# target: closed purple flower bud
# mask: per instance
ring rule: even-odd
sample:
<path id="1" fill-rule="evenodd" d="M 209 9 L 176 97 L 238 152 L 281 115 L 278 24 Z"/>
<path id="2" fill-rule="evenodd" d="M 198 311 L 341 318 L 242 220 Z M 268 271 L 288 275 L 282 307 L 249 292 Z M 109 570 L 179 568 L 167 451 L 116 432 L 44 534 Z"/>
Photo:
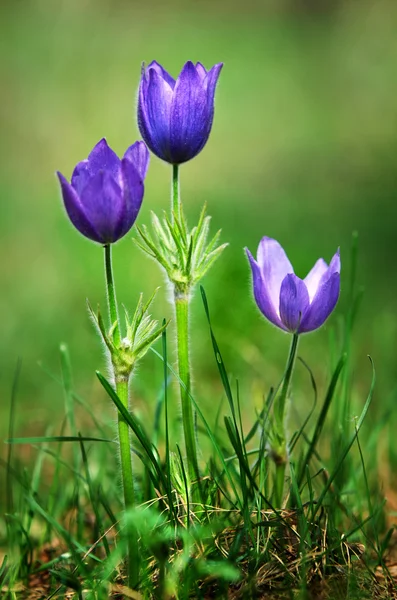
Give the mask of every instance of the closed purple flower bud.
<path id="1" fill-rule="evenodd" d="M 258 247 L 257 260 L 254 259 L 250 252 L 246 249 L 252 271 L 254 296 L 257 304 L 264 316 L 272 323 L 282 329 L 294 333 L 304 333 L 312 331 L 320 327 L 332 312 L 338 300 L 340 289 L 340 255 L 338 250 L 328 266 L 324 259 L 319 259 L 304 280 L 296 276 L 292 266 L 280 244 L 271 238 L 263 237 Z"/>
<path id="2" fill-rule="evenodd" d="M 141 134 L 149 149 L 162 160 L 172 164 L 178 164 L 183 163 L 195 157 L 204 147 L 208 139 L 212 125 L 214 113 L 214 98 L 216 86 L 223 64 L 217 64 L 208 71 L 204 67 L 201 63 L 193 64 L 190 60 L 185 64 L 176 82 L 161 65 L 154 60 L 147 68 L 143 67 L 139 91 L 138 104 L 138 123 Z"/>
<path id="3" fill-rule="evenodd" d="M 137 142 L 128 148 L 121 161 L 108 145 L 104 138 L 94 148 L 86 159 L 77 164 L 73 172 L 70 184 L 61 173 L 57 173 L 60 182 L 64 204 L 68 215 L 74 226 L 86 237 L 101 244 L 113 243 L 120 239 L 130 230 L 136 219 L 143 199 L 144 189 L 143 183 L 149 164 L 149 153 L 143 141 Z"/>

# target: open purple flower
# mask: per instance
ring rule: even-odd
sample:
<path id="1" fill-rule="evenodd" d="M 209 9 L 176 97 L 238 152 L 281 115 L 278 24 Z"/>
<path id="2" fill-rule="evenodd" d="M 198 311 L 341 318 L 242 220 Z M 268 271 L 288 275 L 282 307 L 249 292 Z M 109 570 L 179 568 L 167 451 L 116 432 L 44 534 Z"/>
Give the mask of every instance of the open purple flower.
<path id="1" fill-rule="evenodd" d="M 303 333 L 312 331 L 320 327 L 332 312 L 338 300 L 340 289 L 340 255 L 338 250 L 328 266 L 324 259 L 319 259 L 304 280 L 296 276 L 292 266 L 280 244 L 275 240 L 267 237 L 263 237 L 258 247 L 257 262 L 247 248 L 246 252 L 252 269 L 254 294 L 257 305 L 263 314 L 270 322 L 284 330 L 294 333 Z"/>
<path id="2" fill-rule="evenodd" d="M 61 173 L 57 173 L 60 182 L 64 204 L 68 215 L 74 226 L 86 237 L 101 244 L 113 243 L 120 239 L 130 230 L 136 219 L 143 199 L 144 189 L 143 182 L 149 165 L 149 153 L 143 141 L 137 142 L 128 148 L 121 160 L 108 145 L 104 138 L 93 149 L 86 160 L 79 162 L 74 169 L 70 184 Z"/>
<path id="3" fill-rule="evenodd" d="M 176 82 L 161 65 L 154 60 L 147 68 L 143 68 L 139 90 L 138 105 L 138 123 L 141 134 L 150 150 L 161 159 L 172 164 L 180 164 L 193 158 L 202 150 L 208 139 L 212 125 L 214 113 L 214 96 L 217 83 L 223 64 L 216 64 L 208 72 L 201 63 L 193 64 L 190 60 L 185 64 Z"/>

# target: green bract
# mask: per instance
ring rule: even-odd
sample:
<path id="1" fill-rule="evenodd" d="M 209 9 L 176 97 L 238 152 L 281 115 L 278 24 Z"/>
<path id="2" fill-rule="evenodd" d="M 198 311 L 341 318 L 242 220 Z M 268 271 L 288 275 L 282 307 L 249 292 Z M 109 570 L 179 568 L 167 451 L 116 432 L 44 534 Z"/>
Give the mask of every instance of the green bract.
<path id="1" fill-rule="evenodd" d="M 128 379 L 134 367 L 135 363 L 143 357 L 149 349 L 152 344 L 159 338 L 169 322 L 164 322 L 162 326 L 158 326 L 158 320 L 152 320 L 150 315 L 146 314 L 157 292 L 156 289 L 146 304 L 143 303 L 143 295 L 141 294 L 132 320 L 124 306 L 126 329 L 126 336 L 122 338 L 120 342 L 116 341 L 120 336 L 115 335 L 118 328 L 117 320 L 113 323 L 109 331 L 107 331 L 100 311 L 99 306 L 96 314 L 88 302 L 88 309 L 93 320 L 105 344 L 109 350 L 116 380 Z"/>
<path id="2" fill-rule="evenodd" d="M 165 211 L 162 221 L 152 212 L 152 220 L 153 236 L 146 226 L 137 227 L 140 238 L 134 242 L 147 254 L 158 261 L 165 270 L 170 281 L 174 284 L 176 292 L 181 295 L 187 295 L 190 291 L 203 277 L 228 244 L 218 245 L 221 229 L 217 232 L 210 242 L 207 242 L 211 217 L 206 214 L 206 205 L 204 205 L 199 218 L 198 224 L 189 232 L 182 208 L 177 216 L 174 210 L 172 223 Z"/>

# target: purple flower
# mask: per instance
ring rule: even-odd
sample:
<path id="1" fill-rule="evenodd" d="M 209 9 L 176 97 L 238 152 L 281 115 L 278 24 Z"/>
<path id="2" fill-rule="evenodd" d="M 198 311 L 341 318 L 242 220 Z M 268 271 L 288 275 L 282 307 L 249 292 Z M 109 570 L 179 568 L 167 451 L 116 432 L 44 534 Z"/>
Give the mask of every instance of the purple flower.
<path id="1" fill-rule="evenodd" d="M 149 153 L 143 141 L 137 142 L 128 148 L 121 161 L 108 145 L 103 138 L 93 149 L 86 160 L 79 162 L 74 169 L 70 184 L 61 173 L 57 173 L 60 182 L 64 204 L 68 215 L 74 226 L 86 237 L 101 244 L 113 243 L 120 239 L 130 230 L 136 219 L 142 202 L 144 190 L 143 182 L 148 168 L 149 160 Z"/>
<path id="2" fill-rule="evenodd" d="M 185 64 L 176 82 L 161 65 L 154 60 L 147 68 L 143 68 L 139 90 L 138 105 L 138 123 L 141 134 L 150 150 L 161 159 L 172 164 L 180 164 L 193 158 L 202 150 L 208 139 L 212 125 L 214 113 L 214 96 L 219 75 L 223 64 L 216 64 L 208 72 L 201 63 L 193 64 L 190 60 Z"/>
<path id="3" fill-rule="evenodd" d="M 319 259 L 304 280 L 296 276 L 283 248 L 277 241 L 267 237 L 263 237 L 258 247 L 257 262 L 246 248 L 246 252 L 252 269 L 254 294 L 257 305 L 263 314 L 269 321 L 283 330 L 295 333 L 303 333 L 312 331 L 320 327 L 332 312 L 338 300 L 340 289 L 340 255 L 338 250 L 328 266 L 324 259 Z"/>

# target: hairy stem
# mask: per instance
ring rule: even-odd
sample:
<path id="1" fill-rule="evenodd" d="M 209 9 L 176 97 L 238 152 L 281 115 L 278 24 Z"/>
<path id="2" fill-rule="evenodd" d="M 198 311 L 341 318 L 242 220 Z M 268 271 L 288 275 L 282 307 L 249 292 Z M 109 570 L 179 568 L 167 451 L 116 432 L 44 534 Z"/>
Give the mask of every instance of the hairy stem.
<path id="1" fill-rule="evenodd" d="M 179 219 L 180 217 L 180 210 L 181 206 L 179 190 L 179 165 L 173 165 L 172 168 L 172 210 L 174 215 Z"/>
<path id="2" fill-rule="evenodd" d="M 292 339 L 287 362 L 285 374 L 280 395 L 276 400 L 276 404 L 275 409 L 277 414 L 276 418 L 281 427 L 279 428 L 284 432 L 285 405 L 287 399 L 292 375 L 295 363 L 296 354 L 299 340 L 299 335 L 295 333 Z"/>
<path id="3" fill-rule="evenodd" d="M 198 470 L 197 459 L 197 455 L 196 438 L 194 422 L 194 414 L 190 394 L 191 384 L 188 336 L 189 314 L 189 300 L 188 296 L 179 296 L 176 290 L 175 295 L 176 325 L 177 329 L 177 343 L 178 361 L 179 377 L 182 383 L 180 387 L 182 415 L 185 444 L 189 475 L 191 481 L 195 478 Z"/>
<path id="4" fill-rule="evenodd" d="M 124 498 L 124 504 L 126 512 L 135 505 L 135 500 L 130 443 L 129 428 L 127 423 L 119 412 L 118 415 L 118 425 L 121 471 L 122 475 Z M 112 270 L 111 249 L 111 245 L 105 245 L 105 267 L 109 315 L 112 325 L 117 322 L 117 326 L 114 332 L 114 342 L 116 346 L 120 344 L 120 326 L 118 316 L 116 294 Z M 128 531 L 128 580 L 130 588 L 136 588 L 139 578 L 139 554 L 137 534 L 135 530 Z M 116 392 L 125 407 L 129 409 L 129 394 L 128 377 L 119 377 L 115 371 L 115 375 Z"/>
<path id="5" fill-rule="evenodd" d="M 120 344 L 120 326 L 118 316 L 116 293 L 113 277 L 112 265 L 111 248 L 111 244 L 107 244 L 104 246 L 105 254 L 105 267 L 106 283 L 108 307 L 110 321 L 113 326 L 117 321 L 117 326 L 114 335 L 114 342 L 116 346 Z"/>
<path id="6" fill-rule="evenodd" d="M 276 471 L 275 484 L 275 500 L 278 507 L 282 506 L 284 491 L 285 473 L 288 462 L 287 439 L 285 428 L 285 408 L 290 386 L 299 340 L 299 335 L 295 333 L 292 339 L 284 378 L 280 394 L 275 401 L 275 416 L 276 438 L 277 439 L 273 453 Z"/>
<path id="7" fill-rule="evenodd" d="M 189 289 L 182 289 L 175 284 L 174 293 L 174 300 L 176 316 L 177 342 L 178 363 L 179 377 L 181 381 L 180 390 L 183 426 L 188 470 L 190 481 L 194 480 L 198 472 L 196 434 L 194 420 L 194 413 L 190 397 L 191 382 L 189 354 L 189 302 L 190 300 Z M 179 165 L 173 165 L 172 170 L 172 200 L 173 218 L 179 219 L 181 216 L 181 206 L 179 180 Z"/>
<path id="8" fill-rule="evenodd" d="M 119 412 L 118 415 L 118 426 L 120 453 L 120 458 L 122 474 L 125 510 L 132 508 L 135 504 L 135 496 L 133 480 L 131 453 L 130 447 L 129 426 Z M 139 554 L 137 532 L 131 528 L 128 532 L 128 576 L 129 586 L 133 589 L 137 586 L 139 578 Z M 129 404 L 128 399 L 129 395 L 128 390 L 128 380 L 126 379 L 120 381 L 116 381 L 116 392 L 120 399 L 127 408 Z"/>

